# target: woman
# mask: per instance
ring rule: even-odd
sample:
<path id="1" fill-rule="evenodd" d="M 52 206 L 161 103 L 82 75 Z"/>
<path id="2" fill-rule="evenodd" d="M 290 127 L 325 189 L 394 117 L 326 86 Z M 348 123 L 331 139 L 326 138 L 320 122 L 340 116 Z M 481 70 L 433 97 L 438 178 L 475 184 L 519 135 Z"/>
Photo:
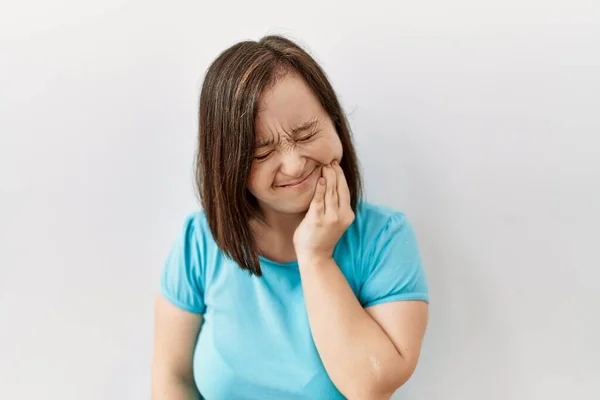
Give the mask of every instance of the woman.
<path id="1" fill-rule="evenodd" d="M 257 42 L 241 42 L 224 51 L 208 69 L 200 95 L 197 179 L 203 210 L 188 217 L 166 263 L 157 300 L 152 386 L 153 399 L 182 400 L 204 398 L 211 400 L 268 399 L 386 399 L 411 376 L 418 359 L 428 317 L 428 290 L 413 229 L 403 213 L 361 200 L 361 179 L 348 124 L 332 87 L 320 67 L 306 52 L 288 39 L 270 35 Z"/>

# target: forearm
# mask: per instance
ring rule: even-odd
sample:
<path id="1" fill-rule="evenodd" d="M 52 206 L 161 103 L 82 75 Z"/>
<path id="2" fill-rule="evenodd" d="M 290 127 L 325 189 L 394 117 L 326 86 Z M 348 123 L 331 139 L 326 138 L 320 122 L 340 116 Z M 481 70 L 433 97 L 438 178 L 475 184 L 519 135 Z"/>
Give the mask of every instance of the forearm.
<path id="1" fill-rule="evenodd" d="M 338 389 L 349 399 L 388 399 L 398 385 L 399 367 L 403 366 L 403 360 L 392 342 L 382 329 L 367 313 L 362 307 L 339 268 L 333 259 L 316 260 L 299 258 L 303 290 L 312 334 L 319 354 L 330 377 Z"/>
<path id="2" fill-rule="evenodd" d="M 193 381 L 189 379 L 185 379 L 181 377 L 173 376 L 167 376 L 165 377 L 158 377 L 153 379 L 152 392 L 152 400 L 200 400 L 200 395 Z"/>

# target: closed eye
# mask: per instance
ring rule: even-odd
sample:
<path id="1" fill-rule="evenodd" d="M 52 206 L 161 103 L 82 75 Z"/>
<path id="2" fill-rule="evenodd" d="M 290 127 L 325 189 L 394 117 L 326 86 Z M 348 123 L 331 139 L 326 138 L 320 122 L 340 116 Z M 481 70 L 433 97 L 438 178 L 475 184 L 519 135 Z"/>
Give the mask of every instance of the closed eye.
<path id="1" fill-rule="evenodd" d="M 266 160 L 272 153 L 272 151 L 259 155 L 254 156 L 255 160 L 262 161 Z"/>
<path id="2" fill-rule="evenodd" d="M 305 142 L 310 140 L 311 139 L 315 136 L 317 132 L 313 132 L 303 137 L 296 139 L 297 142 Z"/>

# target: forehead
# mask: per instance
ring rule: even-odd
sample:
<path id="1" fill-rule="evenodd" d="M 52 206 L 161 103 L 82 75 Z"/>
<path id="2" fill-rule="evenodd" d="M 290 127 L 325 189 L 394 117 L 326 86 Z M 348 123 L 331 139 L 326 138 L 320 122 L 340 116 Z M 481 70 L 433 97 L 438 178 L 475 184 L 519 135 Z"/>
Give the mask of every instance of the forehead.
<path id="1" fill-rule="evenodd" d="M 297 75 L 288 74 L 275 83 L 273 87 L 265 91 L 261 96 L 259 102 L 259 110 L 256 120 L 256 133 L 258 137 L 268 135 L 274 131 L 278 131 L 282 128 L 288 130 L 293 128 L 310 120 L 321 117 L 325 112 L 321 106 L 317 98 L 309 87 L 302 78 Z"/>

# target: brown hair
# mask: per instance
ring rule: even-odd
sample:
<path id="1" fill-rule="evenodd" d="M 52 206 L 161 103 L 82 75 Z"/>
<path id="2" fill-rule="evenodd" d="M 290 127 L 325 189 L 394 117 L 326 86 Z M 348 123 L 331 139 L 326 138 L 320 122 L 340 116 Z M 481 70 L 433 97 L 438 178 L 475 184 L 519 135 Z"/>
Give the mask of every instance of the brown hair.
<path id="1" fill-rule="evenodd" d="M 340 164 L 345 174 L 351 194 L 351 204 L 354 211 L 363 191 L 358 163 L 348 123 L 335 93 L 323 70 L 309 54 L 291 40 L 271 34 L 257 41 L 243 41 L 232 46 L 220 54 L 207 70 L 200 94 L 198 147 L 196 163 L 196 183 L 211 232 L 221 250 L 242 268 L 257 276 L 262 276 L 257 250 L 250 226 L 250 219 L 262 217 L 256 200 L 246 187 L 254 157 L 255 135 L 255 120 L 259 105 L 259 96 L 287 73 L 296 73 L 303 78 L 312 90 L 331 119 L 342 143 L 343 155 Z"/>

